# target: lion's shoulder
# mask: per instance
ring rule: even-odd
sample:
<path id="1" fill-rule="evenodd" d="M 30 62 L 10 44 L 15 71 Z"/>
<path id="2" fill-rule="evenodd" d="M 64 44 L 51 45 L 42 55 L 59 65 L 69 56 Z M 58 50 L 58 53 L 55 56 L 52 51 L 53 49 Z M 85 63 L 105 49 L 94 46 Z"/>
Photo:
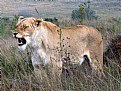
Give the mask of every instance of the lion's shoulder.
<path id="1" fill-rule="evenodd" d="M 60 29 L 58 26 L 50 22 L 45 21 L 44 20 L 42 24 L 43 26 L 44 27 L 45 27 L 49 30 L 54 31 Z"/>

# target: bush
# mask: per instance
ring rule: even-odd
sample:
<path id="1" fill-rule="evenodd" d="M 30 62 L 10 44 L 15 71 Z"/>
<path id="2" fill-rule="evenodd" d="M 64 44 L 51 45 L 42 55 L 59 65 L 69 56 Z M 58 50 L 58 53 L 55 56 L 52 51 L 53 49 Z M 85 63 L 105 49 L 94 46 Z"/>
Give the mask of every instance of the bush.
<path id="1" fill-rule="evenodd" d="M 53 18 L 46 18 L 43 20 L 51 22 L 59 26 L 59 22 L 57 18 L 55 17 Z"/>
<path id="2" fill-rule="evenodd" d="M 80 4 L 79 9 L 75 10 L 72 11 L 71 18 L 73 19 L 80 20 L 80 21 L 82 25 L 84 20 L 89 20 L 89 21 L 94 19 L 97 20 L 98 16 L 96 16 L 95 11 L 90 8 L 89 3 L 85 3 L 84 5 L 82 4 Z"/>
<path id="3" fill-rule="evenodd" d="M 120 72 L 121 70 L 121 35 L 117 35 L 116 37 L 112 38 L 108 46 L 107 47 L 106 51 L 104 53 L 104 64 L 109 65 L 115 64 L 113 65 L 116 66 L 116 68 L 118 68 Z"/>

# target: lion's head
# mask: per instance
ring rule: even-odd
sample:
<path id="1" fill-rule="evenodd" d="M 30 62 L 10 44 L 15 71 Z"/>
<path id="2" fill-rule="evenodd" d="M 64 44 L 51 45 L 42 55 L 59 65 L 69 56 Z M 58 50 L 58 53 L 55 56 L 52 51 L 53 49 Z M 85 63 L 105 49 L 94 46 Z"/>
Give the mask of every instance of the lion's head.
<path id="1" fill-rule="evenodd" d="M 40 25 L 40 23 L 44 20 L 40 19 L 31 17 L 27 18 L 25 18 L 22 16 L 20 16 L 16 25 L 15 32 L 13 32 L 13 36 L 18 40 L 18 46 L 20 50 L 25 50 L 28 44 L 30 44 L 31 40 L 31 37 L 34 31 L 38 29 L 39 29 Z"/>

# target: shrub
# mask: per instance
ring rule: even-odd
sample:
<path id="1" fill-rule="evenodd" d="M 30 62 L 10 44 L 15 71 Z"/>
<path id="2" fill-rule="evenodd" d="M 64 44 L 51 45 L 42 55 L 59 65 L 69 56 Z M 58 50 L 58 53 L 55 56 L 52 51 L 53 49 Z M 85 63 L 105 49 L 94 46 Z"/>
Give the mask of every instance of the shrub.
<path id="1" fill-rule="evenodd" d="M 89 2 L 88 2 L 84 4 L 81 4 L 79 5 L 79 9 L 75 10 L 72 11 L 71 18 L 73 19 L 80 20 L 80 23 L 83 24 L 84 22 L 84 20 L 89 20 L 89 21 L 94 19 L 97 20 L 98 16 L 96 16 L 95 11 L 90 8 Z"/>

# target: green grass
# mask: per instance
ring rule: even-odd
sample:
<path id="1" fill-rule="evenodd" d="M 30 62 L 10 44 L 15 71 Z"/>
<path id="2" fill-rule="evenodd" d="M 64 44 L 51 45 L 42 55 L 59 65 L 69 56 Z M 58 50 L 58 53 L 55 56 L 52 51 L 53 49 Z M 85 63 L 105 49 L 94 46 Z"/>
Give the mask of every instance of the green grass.
<path id="1" fill-rule="evenodd" d="M 9 31 L 14 28 L 14 19 L 10 21 L 10 24 L 6 25 L 4 24 L 7 22 L 0 22 L 1 25 L 5 25 L 0 27 L 2 31 L 0 41 L 0 65 L 2 69 L 2 86 L 0 91 L 58 91 L 53 89 L 53 87 L 51 86 L 48 87 L 48 81 L 44 74 L 42 81 L 38 82 L 39 80 L 34 73 L 34 71 L 31 62 L 30 54 L 30 50 L 24 51 L 26 52 L 21 52 L 18 50 L 16 41 L 13 37 L 12 39 L 12 33 Z M 113 65 L 114 63 L 115 62 L 111 62 L 111 63 L 112 64 L 107 67 L 105 64 L 103 68 L 104 69 L 105 77 L 101 78 L 96 77 L 92 77 L 90 74 L 90 67 L 85 63 L 81 66 L 76 65 L 72 66 L 71 67 L 68 73 L 68 74 L 64 71 L 63 70 L 62 79 L 62 88 L 59 90 L 62 91 L 66 90 L 71 91 L 120 91 L 121 89 L 121 74 L 117 66 L 118 64 Z M 98 26 L 100 31 L 102 32 L 105 38 L 103 39 L 106 41 L 108 41 L 106 37 L 105 31 L 107 32 L 107 26 L 105 26 L 101 25 L 99 26 Z M 115 27 L 112 28 L 111 24 L 115 23 L 114 22 L 109 25 L 108 26 L 110 29 L 114 29 L 117 31 L 118 28 L 116 28 L 121 26 L 117 24 L 114 24 Z M 111 33 L 111 35 L 115 34 L 115 30 L 114 32 L 110 31 L 108 31 L 108 33 Z M 65 24 L 64 23 L 60 25 L 66 25 L 66 21 Z M 58 89 L 59 88 L 54 88 L 54 89 Z M 98 23 L 101 24 L 103 23 Z M 69 24 L 72 25 L 74 24 Z M 51 78 L 53 77 L 48 77 Z"/>

